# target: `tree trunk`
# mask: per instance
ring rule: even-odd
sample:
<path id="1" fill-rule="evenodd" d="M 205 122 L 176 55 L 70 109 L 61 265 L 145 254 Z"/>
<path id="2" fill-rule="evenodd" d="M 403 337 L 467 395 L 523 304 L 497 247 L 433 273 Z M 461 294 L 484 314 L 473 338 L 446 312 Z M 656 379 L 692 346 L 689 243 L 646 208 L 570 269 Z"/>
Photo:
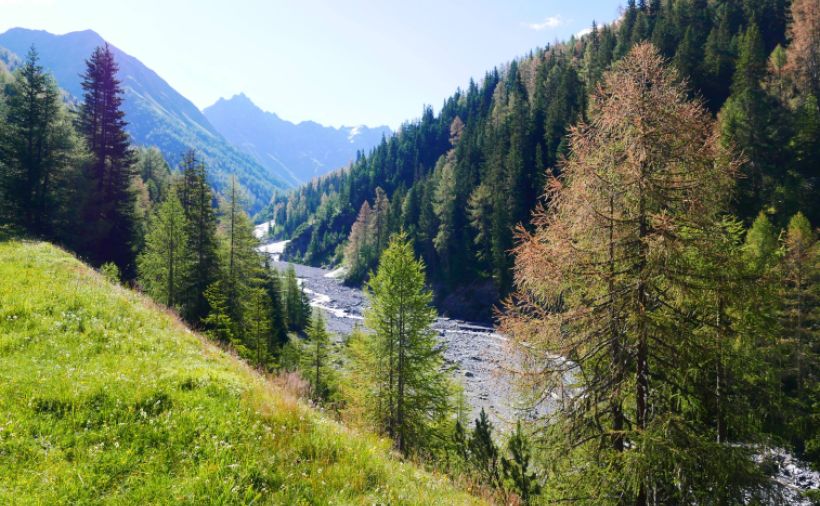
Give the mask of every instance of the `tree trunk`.
<path id="1" fill-rule="evenodd" d="M 637 292 L 638 314 L 638 343 L 636 373 L 636 425 L 639 433 L 646 429 L 648 421 L 649 398 L 648 341 L 647 317 L 646 315 L 648 302 L 647 297 L 647 247 L 645 241 L 648 231 L 644 191 L 641 181 L 639 204 L 639 251 Z M 641 506 L 647 504 L 646 482 L 642 479 L 637 498 L 636 505 Z M 641 167 L 641 178 L 645 177 L 645 168 Z"/>

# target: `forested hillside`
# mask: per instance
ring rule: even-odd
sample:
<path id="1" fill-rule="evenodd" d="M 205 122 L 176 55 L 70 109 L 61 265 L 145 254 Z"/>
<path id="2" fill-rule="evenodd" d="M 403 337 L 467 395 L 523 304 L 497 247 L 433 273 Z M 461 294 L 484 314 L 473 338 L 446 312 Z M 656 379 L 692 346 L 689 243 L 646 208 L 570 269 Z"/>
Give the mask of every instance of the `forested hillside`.
<path id="1" fill-rule="evenodd" d="M 290 195 L 280 196 L 262 216 L 276 219 L 276 233 L 292 239 L 287 252 L 291 258 L 315 264 L 346 261 L 351 282 L 360 282 L 375 265 L 389 235 L 403 228 L 424 260 L 441 308 L 460 315 L 489 317 L 489 308 L 511 289 L 513 229 L 517 223 L 526 223 L 541 196 L 548 171 L 560 173 L 570 126 L 588 116 L 587 96 L 599 84 L 602 73 L 640 41 L 652 42 L 685 79 L 691 97 L 701 99 L 716 121 L 721 141 L 742 155 L 741 176 L 732 200 L 732 211 L 748 225 L 761 210 L 780 228 L 800 209 L 813 224 L 820 218 L 816 188 L 820 158 L 820 110 L 818 106 L 818 13 L 811 1 L 763 0 L 728 1 L 680 0 L 629 1 L 620 20 L 608 26 L 593 26 L 592 34 L 549 46 L 494 70 L 446 100 L 438 114 L 427 107 L 419 120 L 407 124 L 370 153 L 362 153 L 351 168 L 315 180 Z"/>
<path id="2" fill-rule="evenodd" d="M 188 149 L 195 149 L 211 168 L 209 182 L 219 191 L 227 189 L 232 173 L 249 193 L 248 208 L 255 211 L 266 205 L 276 189 L 283 189 L 289 186 L 279 174 L 259 164 L 250 156 L 233 146 L 215 129 L 197 107 L 136 58 L 110 45 L 119 67 L 123 94 L 123 109 L 128 117 L 127 131 L 136 145 L 158 147 L 171 165 L 176 165 Z M 67 92 L 69 102 L 81 101 L 84 92 L 81 78 L 86 60 L 95 48 L 106 43 L 99 34 L 89 30 L 56 35 L 43 31 L 15 28 L 0 35 L 0 47 L 10 51 L 14 62 L 23 62 L 30 48 L 35 47 L 40 57 L 40 63 L 54 78 L 58 86 Z"/>

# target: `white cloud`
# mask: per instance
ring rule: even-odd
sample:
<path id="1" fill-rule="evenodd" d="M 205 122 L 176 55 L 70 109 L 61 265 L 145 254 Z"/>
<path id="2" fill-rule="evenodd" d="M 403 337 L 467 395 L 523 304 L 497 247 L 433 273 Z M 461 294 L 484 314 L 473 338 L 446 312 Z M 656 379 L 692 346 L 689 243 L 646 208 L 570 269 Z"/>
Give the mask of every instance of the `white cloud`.
<path id="1" fill-rule="evenodd" d="M 592 28 L 590 27 L 581 30 L 575 34 L 575 38 L 580 38 L 588 34 L 592 33 Z"/>
<path id="2" fill-rule="evenodd" d="M 525 26 L 533 30 L 540 31 L 547 29 L 553 29 L 563 25 L 565 22 L 562 17 L 557 15 L 558 16 L 550 16 L 546 18 L 541 22 L 537 23 L 524 23 L 524 27 Z"/>

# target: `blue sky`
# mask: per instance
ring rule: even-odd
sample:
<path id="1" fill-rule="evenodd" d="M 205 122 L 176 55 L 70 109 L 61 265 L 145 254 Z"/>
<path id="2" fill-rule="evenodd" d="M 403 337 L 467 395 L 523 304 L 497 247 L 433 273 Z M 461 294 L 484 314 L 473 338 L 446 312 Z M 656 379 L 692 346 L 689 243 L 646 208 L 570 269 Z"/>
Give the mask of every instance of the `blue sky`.
<path id="1" fill-rule="evenodd" d="M 0 0 L 0 32 L 18 26 L 60 33 L 91 28 L 114 45 L 141 60 L 202 109 L 220 98 L 243 92 L 263 108 L 291 121 L 312 120 L 333 126 L 363 124 L 396 126 L 419 115 L 425 103 L 437 108 L 458 86 L 464 87 L 471 77 L 480 78 L 486 70 L 552 41 L 564 39 L 590 26 L 593 19 L 600 23 L 615 20 L 625 0 L 269 0 Z"/>

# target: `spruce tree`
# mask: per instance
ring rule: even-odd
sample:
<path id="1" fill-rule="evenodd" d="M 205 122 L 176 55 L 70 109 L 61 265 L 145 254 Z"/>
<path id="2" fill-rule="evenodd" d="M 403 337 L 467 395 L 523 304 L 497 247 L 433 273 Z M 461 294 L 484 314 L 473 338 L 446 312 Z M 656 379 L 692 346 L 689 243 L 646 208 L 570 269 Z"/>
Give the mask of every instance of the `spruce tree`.
<path id="1" fill-rule="evenodd" d="M 536 472 L 531 469 L 531 443 L 522 428 L 520 419 L 516 424 L 516 429 L 509 437 L 507 444 L 507 451 L 509 458 L 501 456 L 501 463 L 504 477 L 510 489 L 516 493 L 524 505 L 530 504 L 532 499 L 539 494 L 541 489 Z"/>
<path id="2" fill-rule="evenodd" d="M 177 192 L 186 217 L 186 234 L 188 239 L 191 268 L 183 280 L 184 290 L 184 316 L 189 323 L 196 325 L 209 313 L 209 305 L 204 295 L 205 289 L 220 277 L 220 268 L 218 250 L 217 221 L 213 203 L 214 196 L 206 180 L 206 168 L 203 162 L 197 158 L 194 151 L 187 151 L 180 165 L 181 177 L 177 184 Z"/>
<path id="3" fill-rule="evenodd" d="M 731 89 L 732 93 L 720 112 L 720 127 L 723 143 L 742 152 L 747 161 L 742 168 L 745 177 L 739 180 L 737 211 L 740 217 L 750 221 L 764 205 L 777 206 L 773 192 L 774 182 L 782 179 L 786 166 L 790 161 L 785 150 L 789 133 L 784 112 L 776 100 L 763 90 L 762 85 L 766 72 L 767 60 L 760 32 L 756 25 L 752 23 L 740 39 L 739 54 Z"/>
<path id="4" fill-rule="evenodd" d="M 474 422 L 474 427 L 471 433 L 468 444 L 471 462 L 475 468 L 490 487 L 501 487 L 501 482 L 499 452 L 498 448 L 493 438 L 493 425 L 489 420 L 484 409 L 482 408 L 478 417 Z"/>
<path id="5" fill-rule="evenodd" d="M 267 346 L 270 353 L 276 355 L 287 342 L 287 320 L 285 310 L 285 297 L 282 280 L 278 272 L 270 266 L 269 259 L 266 259 L 263 281 L 263 287 L 267 294 L 269 301 L 269 311 L 270 329 L 269 338 Z"/>
<path id="6" fill-rule="evenodd" d="M 90 193 L 85 204 L 84 218 L 87 229 L 84 250 L 94 264 L 112 261 L 119 267 L 124 277 L 131 279 L 134 274 L 135 243 L 138 226 L 132 180 L 134 174 L 134 154 L 130 146 L 129 136 L 125 129 L 127 125 L 122 108 L 123 102 L 123 91 L 117 75 L 118 67 L 111 49 L 107 44 L 97 48 L 86 62 L 86 70 L 82 77 L 83 101 L 80 108 L 79 129 L 84 137 L 91 156 L 88 172 L 90 183 Z"/>
<path id="7" fill-rule="evenodd" d="M 206 288 L 204 295 L 210 307 L 208 315 L 202 321 L 206 333 L 210 338 L 223 344 L 228 344 L 232 343 L 236 334 L 236 324 L 232 319 L 229 310 L 228 297 L 221 281 L 217 280 Z"/>
<path id="8" fill-rule="evenodd" d="M 32 46 L 24 63 L 16 72 L 8 90 L 7 111 L 4 128 L 0 134 L 0 148 L 6 169 L 0 175 L 0 183 L 4 197 L 0 203 L 0 216 L 24 231 L 40 237 L 54 238 L 68 219 L 74 218 L 72 209 L 76 204 L 70 189 L 81 186 L 75 172 L 81 161 L 74 132 L 60 103 L 59 91 L 54 81 L 40 64 L 38 52 Z"/>
<path id="9" fill-rule="evenodd" d="M 271 354 L 272 350 L 269 346 L 270 342 L 271 323 L 270 314 L 270 299 L 266 291 L 260 287 L 250 290 L 246 314 L 247 322 L 243 346 L 248 350 L 248 356 L 258 368 L 265 367 Z"/>

